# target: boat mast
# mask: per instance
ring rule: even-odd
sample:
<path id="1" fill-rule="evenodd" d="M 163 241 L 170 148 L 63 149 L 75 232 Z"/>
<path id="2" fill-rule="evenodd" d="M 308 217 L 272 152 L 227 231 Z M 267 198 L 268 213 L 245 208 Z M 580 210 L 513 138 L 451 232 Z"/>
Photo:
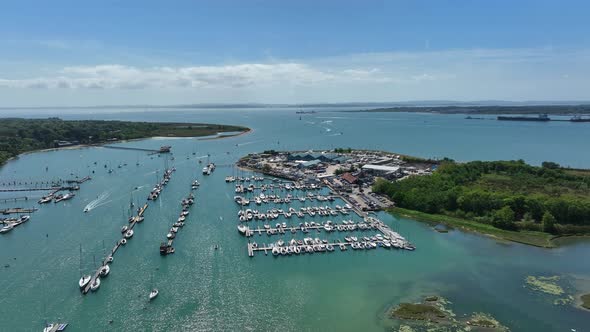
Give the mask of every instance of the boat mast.
<path id="1" fill-rule="evenodd" d="M 80 249 L 79 247 L 80 253 L 80 268 L 79 266 L 80 271 L 80 275 L 82 278 L 82 251 L 81 242 L 80 245 Z"/>

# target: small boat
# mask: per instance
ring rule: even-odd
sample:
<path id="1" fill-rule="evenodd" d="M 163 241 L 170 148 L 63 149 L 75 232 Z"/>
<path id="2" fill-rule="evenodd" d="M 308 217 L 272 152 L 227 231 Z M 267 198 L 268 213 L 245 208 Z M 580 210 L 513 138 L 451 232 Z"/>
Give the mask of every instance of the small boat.
<path id="1" fill-rule="evenodd" d="M 273 256 L 276 256 L 280 254 L 280 249 L 278 247 L 274 247 L 273 246 L 272 251 Z"/>
<path id="2" fill-rule="evenodd" d="M 168 233 L 167 236 L 168 239 L 172 239 L 175 238 L 175 234 L 171 232 L 172 233 Z"/>
<path id="3" fill-rule="evenodd" d="M 91 280 L 93 278 L 89 275 L 84 275 L 80 278 L 79 283 L 79 287 L 82 289 L 84 289 L 88 284 Z"/>
<path id="4" fill-rule="evenodd" d="M 51 202 L 53 199 L 53 195 L 47 195 L 49 196 L 42 197 L 38 202 L 39 204 L 43 204 Z"/>
<path id="5" fill-rule="evenodd" d="M 130 239 L 133 236 L 134 232 L 132 229 L 128 230 L 124 235 L 124 236 L 126 239 Z"/>
<path id="6" fill-rule="evenodd" d="M 109 256 L 107 259 L 107 263 L 112 263 L 114 259 L 113 256 Z"/>
<path id="7" fill-rule="evenodd" d="M 10 231 L 14 228 L 14 225 L 12 224 L 10 224 L 5 226 L 0 229 L 0 233 L 6 233 Z"/>
<path id="8" fill-rule="evenodd" d="M 106 265 L 103 265 L 100 271 L 100 276 L 103 277 L 107 277 L 110 272 L 110 268 L 108 264 L 104 264 Z"/>
<path id="9" fill-rule="evenodd" d="M 149 299 L 150 301 L 154 299 L 154 298 L 158 296 L 159 292 L 158 289 L 154 288 L 154 290 L 153 288 L 149 295 Z"/>
<path id="10" fill-rule="evenodd" d="M 122 233 L 126 233 L 128 230 L 128 226 L 126 225 L 122 227 L 121 232 Z"/>
<path id="11" fill-rule="evenodd" d="M 120 244 L 122 245 L 126 245 L 127 244 L 127 240 L 124 238 L 120 240 Z"/>
<path id="12" fill-rule="evenodd" d="M 244 234 L 246 234 L 247 230 L 247 226 L 243 225 L 239 225 L 237 226 L 238 228 L 239 233 Z"/>
<path id="13" fill-rule="evenodd" d="M 99 277 L 95 278 L 93 283 L 91 285 L 91 291 L 97 291 L 100 286 L 100 284 L 101 282 Z"/>
<path id="14" fill-rule="evenodd" d="M 51 324 L 46 324 L 46 325 L 43 330 L 43 332 L 50 332 L 59 331 L 63 331 L 67 328 L 68 324 L 69 323 L 49 323 Z"/>
<path id="15" fill-rule="evenodd" d="M 85 213 L 89 212 L 91 210 L 87 207 L 85 207 L 83 211 Z"/>

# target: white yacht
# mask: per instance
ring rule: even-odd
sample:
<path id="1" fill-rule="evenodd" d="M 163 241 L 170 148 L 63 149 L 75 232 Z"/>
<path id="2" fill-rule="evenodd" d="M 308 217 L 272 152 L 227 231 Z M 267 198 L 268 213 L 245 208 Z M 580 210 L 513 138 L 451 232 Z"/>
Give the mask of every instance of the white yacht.
<path id="1" fill-rule="evenodd" d="M 10 224 L 5 226 L 0 229 L 0 233 L 6 233 L 10 231 L 14 228 L 14 225 L 12 224 Z"/>
<path id="2" fill-rule="evenodd" d="M 89 275 L 84 275 L 80 278 L 79 283 L 79 287 L 82 289 L 86 287 L 91 280 L 92 277 Z"/>
<path id="3" fill-rule="evenodd" d="M 103 277 L 107 277 L 110 272 L 110 266 L 108 264 L 104 264 L 106 265 L 103 265 L 100 271 L 100 276 Z"/>
<path id="4" fill-rule="evenodd" d="M 158 289 L 154 288 L 155 289 L 152 289 L 149 295 L 149 299 L 150 301 L 154 299 L 154 298 L 158 296 L 159 292 Z"/>
<path id="5" fill-rule="evenodd" d="M 99 277 L 97 277 L 91 285 L 91 291 L 93 291 L 93 292 L 97 290 L 100 286 L 100 284 L 101 282 Z"/>
<path id="6" fill-rule="evenodd" d="M 238 230 L 240 233 L 245 235 L 247 231 L 247 226 L 243 225 L 238 225 L 237 228 L 238 226 Z"/>

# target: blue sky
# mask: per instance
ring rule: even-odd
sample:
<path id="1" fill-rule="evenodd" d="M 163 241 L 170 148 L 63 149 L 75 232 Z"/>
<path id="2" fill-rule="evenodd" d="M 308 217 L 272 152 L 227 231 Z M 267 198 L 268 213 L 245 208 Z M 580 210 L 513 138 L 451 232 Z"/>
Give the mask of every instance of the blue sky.
<path id="1" fill-rule="evenodd" d="M 582 1 L 466 1 L 422 0 L 390 1 L 95 1 L 40 1 L 9 1 L 0 5 L 0 106 L 35 106 L 131 104 L 238 103 L 245 102 L 290 103 L 388 101 L 445 99 L 460 100 L 589 100 L 586 87 L 590 81 L 590 25 L 586 14 L 590 12 L 590 3 Z"/>

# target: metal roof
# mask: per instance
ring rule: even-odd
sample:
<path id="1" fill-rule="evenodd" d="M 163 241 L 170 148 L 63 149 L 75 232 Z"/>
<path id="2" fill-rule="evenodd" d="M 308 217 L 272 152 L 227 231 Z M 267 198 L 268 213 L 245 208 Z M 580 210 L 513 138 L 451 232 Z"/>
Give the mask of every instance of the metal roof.
<path id="1" fill-rule="evenodd" d="M 375 170 L 379 171 L 392 172 L 398 171 L 401 168 L 398 166 L 393 166 L 379 165 L 375 165 L 367 164 L 362 166 L 362 169 Z"/>

